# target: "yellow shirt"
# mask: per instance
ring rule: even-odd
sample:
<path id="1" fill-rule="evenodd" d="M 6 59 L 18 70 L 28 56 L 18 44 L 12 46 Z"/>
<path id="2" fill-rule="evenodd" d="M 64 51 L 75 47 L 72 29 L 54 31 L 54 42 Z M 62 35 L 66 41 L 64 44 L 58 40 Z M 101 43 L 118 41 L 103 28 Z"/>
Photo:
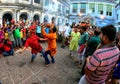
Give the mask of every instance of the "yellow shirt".
<path id="1" fill-rule="evenodd" d="M 23 38 L 23 31 L 20 32 L 20 37 Z"/>
<path id="2" fill-rule="evenodd" d="M 9 38 L 8 35 L 8 33 L 5 33 L 5 40 Z"/>

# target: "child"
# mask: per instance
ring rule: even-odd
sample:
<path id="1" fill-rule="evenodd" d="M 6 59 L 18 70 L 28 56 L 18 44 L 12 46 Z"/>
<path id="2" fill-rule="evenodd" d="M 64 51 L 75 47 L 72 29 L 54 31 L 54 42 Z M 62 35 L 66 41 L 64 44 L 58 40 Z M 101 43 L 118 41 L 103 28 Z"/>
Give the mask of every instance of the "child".
<path id="1" fill-rule="evenodd" d="M 47 34 L 44 29 L 45 28 L 45 24 L 43 24 L 41 25 L 42 29 L 42 33 L 44 37 L 48 39 L 48 47 L 43 56 L 45 60 L 45 64 L 47 68 L 48 64 L 50 64 L 50 62 L 48 56 L 49 54 L 51 58 L 51 62 L 54 63 L 55 63 L 54 57 L 57 51 L 56 47 L 57 48 L 56 40 L 57 38 L 56 30 L 57 31 L 56 27 L 50 28 L 50 32 L 51 33 Z"/>
<path id="2" fill-rule="evenodd" d="M 15 54 L 14 53 L 14 51 L 12 46 L 12 42 L 7 39 L 6 39 L 2 45 L 2 47 L 4 51 L 2 54 L 4 55 L 2 56 L 7 56 Z"/>
<path id="3" fill-rule="evenodd" d="M 9 37 L 8 34 L 8 30 L 6 28 L 4 34 L 4 35 L 6 41 Z"/>
<path id="4" fill-rule="evenodd" d="M 32 53 L 31 62 L 33 62 L 37 55 L 37 53 L 41 52 L 39 53 L 43 54 L 44 52 L 44 51 L 42 47 L 39 43 L 39 40 L 46 40 L 41 38 L 40 38 L 34 34 L 32 34 L 29 30 L 28 33 L 28 38 L 27 38 L 24 48 L 19 52 L 22 53 L 28 46 L 31 47 L 32 51 L 30 52 Z"/>
<path id="5" fill-rule="evenodd" d="M 70 45 L 69 46 L 70 52 L 70 56 L 73 57 L 74 56 L 74 52 L 77 51 L 78 46 L 78 42 L 80 38 L 80 32 L 77 31 L 77 25 L 74 29 L 74 31 L 72 31 L 71 36 Z"/>

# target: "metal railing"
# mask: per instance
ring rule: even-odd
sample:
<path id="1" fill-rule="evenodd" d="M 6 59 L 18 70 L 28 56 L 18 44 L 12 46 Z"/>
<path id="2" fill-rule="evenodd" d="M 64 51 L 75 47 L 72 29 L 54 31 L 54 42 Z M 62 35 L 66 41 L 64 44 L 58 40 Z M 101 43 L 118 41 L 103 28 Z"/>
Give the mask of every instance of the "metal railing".
<path id="1" fill-rule="evenodd" d="M 117 2 L 114 0 L 69 0 L 72 1 L 78 1 L 82 2 L 80 1 L 85 2 L 83 1 L 87 2 L 85 1 L 96 2 L 101 2 L 112 3 L 116 4 Z"/>

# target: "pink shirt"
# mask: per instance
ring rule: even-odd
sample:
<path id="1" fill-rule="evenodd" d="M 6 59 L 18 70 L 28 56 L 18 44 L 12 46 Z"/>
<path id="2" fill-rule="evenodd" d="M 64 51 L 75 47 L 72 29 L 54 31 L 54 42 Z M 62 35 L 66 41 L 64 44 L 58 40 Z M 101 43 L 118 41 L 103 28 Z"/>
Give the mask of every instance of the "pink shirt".
<path id="1" fill-rule="evenodd" d="M 118 48 L 115 46 L 111 47 L 106 47 L 96 50 L 91 58 L 89 63 L 87 64 L 87 68 L 92 71 L 94 72 L 89 75 L 86 75 L 86 77 L 87 81 L 91 84 L 104 84 L 107 77 L 110 72 L 114 67 L 119 58 L 120 53 Z"/>

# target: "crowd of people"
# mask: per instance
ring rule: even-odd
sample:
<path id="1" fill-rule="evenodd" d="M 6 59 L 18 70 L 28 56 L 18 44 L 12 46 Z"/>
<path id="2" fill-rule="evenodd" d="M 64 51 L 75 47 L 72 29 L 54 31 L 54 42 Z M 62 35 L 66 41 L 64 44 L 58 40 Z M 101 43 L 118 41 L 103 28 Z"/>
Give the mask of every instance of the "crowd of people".
<path id="1" fill-rule="evenodd" d="M 93 26 L 89 23 L 84 21 L 85 22 L 79 22 L 78 24 L 74 23 L 73 22 L 71 26 L 67 23 L 63 27 L 62 25 L 58 26 L 56 26 L 53 20 L 52 23 L 41 23 L 38 21 L 34 21 L 30 23 L 26 20 L 20 19 L 20 21 L 16 22 L 16 24 L 14 20 L 8 21 L 3 20 L 3 27 L 0 28 L 0 56 L 13 56 L 15 51 L 21 48 L 20 53 L 21 53 L 30 46 L 31 50 L 31 54 L 32 54 L 31 58 L 31 62 L 33 62 L 37 55 L 37 53 L 41 53 L 45 61 L 45 66 L 48 66 L 50 63 L 48 56 L 49 54 L 51 58 L 51 63 L 55 63 L 55 61 L 54 57 L 57 51 L 57 41 L 61 41 L 61 48 L 65 49 L 67 48 L 64 47 L 69 46 L 70 54 L 70 58 L 72 58 L 78 68 L 81 68 L 81 76 L 82 76 L 79 82 L 79 84 L 117 84 L 120 77 L 120 34 L 116 32 L 116 28 L 112 25 L 108 25 L 101 28 L 96 28 L 98 27 Z M 47 39 L 48 45 L 47 49 L 43 49 L 42 44 L 41 46 L 40 41 L 42 41 Z"/>
<path id="2" fill-rule="evenodd" d="M 79 84 L 118 84 L 118 82 L 120 78 L 120 50 L 120 34 L 116 32 L 116 28 L 112 25 L 107 25 L 103 27 L 99 28 L 92 26 L 88 23 L 84 22 L 79 22 L 78 24 L 74 23 L 71 26 L 71 28 L 66 25 L 64 29 L 60 31 L 62 31 L 62 33 L 61 33 L 64 39 L 61 47 L 64 48 L 65 46 L 65 42 L 68 41 L 69 43 L 70 56 L 79 68 L 81 68 L 81 76 L 82 76 L 79 82 Z M 76 55 L 77 52 L 77 57 Z"/>

